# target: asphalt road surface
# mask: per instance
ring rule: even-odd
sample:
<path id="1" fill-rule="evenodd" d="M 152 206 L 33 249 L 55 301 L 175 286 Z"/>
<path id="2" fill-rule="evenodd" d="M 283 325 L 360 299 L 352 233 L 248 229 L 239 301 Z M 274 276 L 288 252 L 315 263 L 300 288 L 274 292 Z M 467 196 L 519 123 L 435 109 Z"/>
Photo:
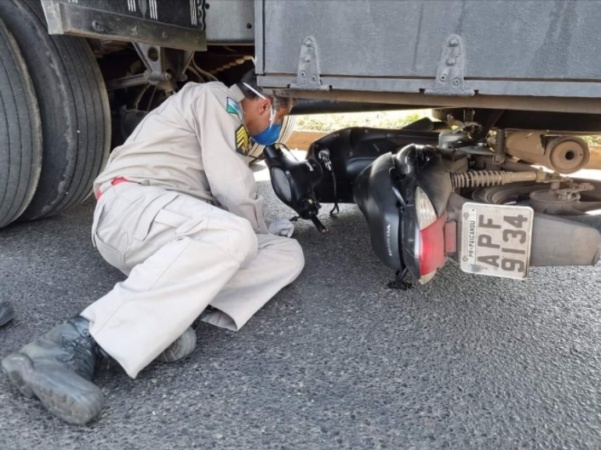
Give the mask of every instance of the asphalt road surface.
<path id="1" fill-rule="evenodd" d="M 199 348 L 180 364 L 152 364 L 134 382 L 116 366 L 102 366 L 96 381 L 106 396 L 106 409 L 99 420 L 86 427 L 70 426 L 51 416 L 36 401 L 23 399 L 0 375 L 0 449 L 143 449 L 328 449 L 343 448 L 366 449 L 601 449 L 601 267 L 533 269 L 530 278 L 522 282 L 464 274 L 450 262 L 430 284 L 404 293 L 385 288 L 394 275 L 373 256 L 363 218 L 357 208 L 349 204 L 335 221 L 322 214 L 332 233 L 323 238 L 308 222 L 297 225 L 296 237 L 305 249 L 306 268 L 297 282 L 283 290 L 237 334 L 201 324 L 197 330 Z M 73 315 L 107 291 L 124 276 L 104 262 L 91 246 L 90 237 L 93 203 L 89 201 L 59 217 L 0 230 L 0 265 L 1 295 L 15 304 L 19 318 L 0 331 L 0 358 Z M 267 216 L 273 218 L 293 215 L 274 198 L 266 181 L 259 181 L 268 199 Z M 265 170 L 256 174 L 264 180 Z"/>

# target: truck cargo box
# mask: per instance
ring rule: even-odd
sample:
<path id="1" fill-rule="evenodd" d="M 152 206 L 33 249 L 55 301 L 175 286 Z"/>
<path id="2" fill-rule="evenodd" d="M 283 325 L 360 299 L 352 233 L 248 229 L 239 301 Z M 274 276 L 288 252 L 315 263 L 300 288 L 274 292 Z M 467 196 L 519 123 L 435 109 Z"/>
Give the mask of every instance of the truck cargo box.
<path id="1" fill-rule="evenodd" d="M 256 47 L 258 72 L 264 75 L 259 80 L 264 87 L 285 92 L 296 97 L 305 97 L 425 106 L 460 106 L 530 110 L 599 113 L 601 109 L 601 35 L 596 31 L 601 19 L 601 2 L 586 0 L 528 1 L 498 0 L 324 0 L 300 0 L 290 1 L 256 0 Z"/>

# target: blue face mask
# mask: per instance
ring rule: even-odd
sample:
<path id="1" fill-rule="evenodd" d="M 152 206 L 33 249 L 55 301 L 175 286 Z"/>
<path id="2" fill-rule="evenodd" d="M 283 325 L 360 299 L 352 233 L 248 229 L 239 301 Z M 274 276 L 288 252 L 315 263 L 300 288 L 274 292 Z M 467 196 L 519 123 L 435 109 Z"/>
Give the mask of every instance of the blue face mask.
<path id="1" fill-rule="evenodd" d="M 282 123 L 273 123 L 276 115 L 274 110 L 270 105 L 270 124 L 265 130 L 260 133 L 251 136 L 252 138 L 257 144 L 266 146 L 275 144 L 279 138 L 281 131 L 282 127 Z M 243 84 L 261 98 L 265 99 L 267 98 L 252 87 L 246 83 Z"/>
<path id="2" fill-rule="evenodd" d="M 262 132 L 258 134 L 251 136 L 254 141 L 259 144 L 264 146 L 271 145 L 277 142 L 279 138 L 282 127 L 281 122 L 276 124 L 271 124 Z"/>

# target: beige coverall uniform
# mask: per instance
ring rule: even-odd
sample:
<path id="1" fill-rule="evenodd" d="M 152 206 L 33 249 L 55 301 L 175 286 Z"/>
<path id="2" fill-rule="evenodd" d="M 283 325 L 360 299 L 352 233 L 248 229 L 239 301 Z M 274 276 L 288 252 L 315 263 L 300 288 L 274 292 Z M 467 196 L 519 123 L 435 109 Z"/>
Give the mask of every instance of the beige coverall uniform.
<path id="1" fill-rule="evenodd" d="M 112 153 L 105 171 L 95 180 L 94 191 L 99 198 L 94 215 L 92 238 L 103 258 L 129 277 L 116 285 L 113 290 L 84 310 L 81 315 L 90 321 L 90 332 L 100 347 L 118 362 L 132 378 L 178 338 L 209 305 L 217 309 L 204 313 L 201 320 L 231 330 L 238 330 L 277 292 L 298 277 L 304 265 L 303 252 L 296 240 L 269 234 L 262 212 L 262 198 L 258 196 L 252 172 L 240 156 L 250 147 L 249 137 L 242 123 L 240 102 L 244 96 L 237 86 L 229 88 L 220 83 L 188 83 L 180 92 L 167 100 L 141 122 L 129 139 Z M 121 178 L 128 180 L 115 185 L 113 180 Z"/>

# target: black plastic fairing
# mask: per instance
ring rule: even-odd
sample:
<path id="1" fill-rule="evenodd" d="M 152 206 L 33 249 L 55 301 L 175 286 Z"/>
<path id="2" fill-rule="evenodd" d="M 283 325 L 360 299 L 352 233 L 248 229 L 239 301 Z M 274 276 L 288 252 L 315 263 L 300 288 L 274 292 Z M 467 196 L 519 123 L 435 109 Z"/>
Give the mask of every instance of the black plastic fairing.
<path id="1" fill-rule="evenodd" d="M 427 145 L 435 145 L 438 141 L 438 133 L 434 132 L 413 130 L 399 130 L 353 127 L 334 132 L 314 142 L 308 151 L 307 159 L 316 161 L 322 166 L 324 173 L 324 178 L 315 190 L 318 200 L 325 203 L 332 203 L 336 200 L 341 203 L 353 203 L 353 183 L 356 177 L 377 158 L 388 153 L 395 152 L 400 148 L 413 143 Z M 337 199 L 334 198 L 334 182 L 331 175 L 320 156 L 320 151 L 328 150 L 336 182 Z"/>
<path id="2" fill-rule="evenodd" d="M 323 175 L 321 166 L 314 161 L 298 161 L 292 158 L 288 153 L 284 153 L 278 146 L 266 146 L 264 151 L 266 163 L 270 171 L 272 186 L 276 194 L 281 201 L 296 211 L 301 218 L 306 219 L 312 219 L 317 217 L 320 205 L 315 196 L 314 191 L 314 186 L 319 183 Z"/>
<path id="3" fill-rule="evenodd" d="M 401 215 L 397 198 L 393 193 L 393 188 L 390 171 L 394 169 L 392 154 L 388 153 L 378 158 L 357 176 L 354 186 L 354 193 L 355 201 L 365 217 L 369 227 L 372 247 L 378 257 L 388 266 L 394 269 L 400 270 L 404 268 L 403 259 L 400 252 L 399 235 Z"/>
<path id="4" fill-rule="evenodd" d="M 427 194 L 435 209 L 438 216 L 442 215 L 446 209 L 449 197 L 453 191 L 450 175 L 451 163 L 442 157 L 441 153 L 433 146 L 408 145 L 396 153 L 393 160 L 397 169 L 398 176 L 397 179 L 404 180 L 403 189 L 411 191 L 406 193 L 412 195 L 417 186 L 421 187 L 423 191 Z M 411 178 L 415 178 L 415 183 L 408 183 Z"/>
<path id="5" fill-rule="evenodd" d="M 429 146 L 408 145 L 394 155 L 393 160 L 395 167 L 393 182 L 404 199 L 406 204 L 401 219 L 401 235 L 402 257 L 410 273 L 416 278 L 421 278 L 419 257 L 420 253 L 419 228 L 415 198 L 417 186 L 421 188 L 430 200 L 439 217 L 445 212 L 449 198 L 453 190 L 450 177 L 449 162 L 443 159 L 441 154 L 435 147 Z"/>
<path id="6" fill-rule="evenodd" d="M 421 187 L 430 199 L 439 216 L 445 211 L 448 200 L 452 192 L 448 164 L 434 147 L 409 145 L 394 154 L 390 153 L 380 156 L 357 176 L 354 185 L 354 199 L 365 217 L 370 231 L 372 248 L 381 261 L 391 268 L 399 270 L 407 268 L 414 277 L 420 278 L 419 257 L 419 229 L 415 204 L 415 193 L 417 186 Z"/>

